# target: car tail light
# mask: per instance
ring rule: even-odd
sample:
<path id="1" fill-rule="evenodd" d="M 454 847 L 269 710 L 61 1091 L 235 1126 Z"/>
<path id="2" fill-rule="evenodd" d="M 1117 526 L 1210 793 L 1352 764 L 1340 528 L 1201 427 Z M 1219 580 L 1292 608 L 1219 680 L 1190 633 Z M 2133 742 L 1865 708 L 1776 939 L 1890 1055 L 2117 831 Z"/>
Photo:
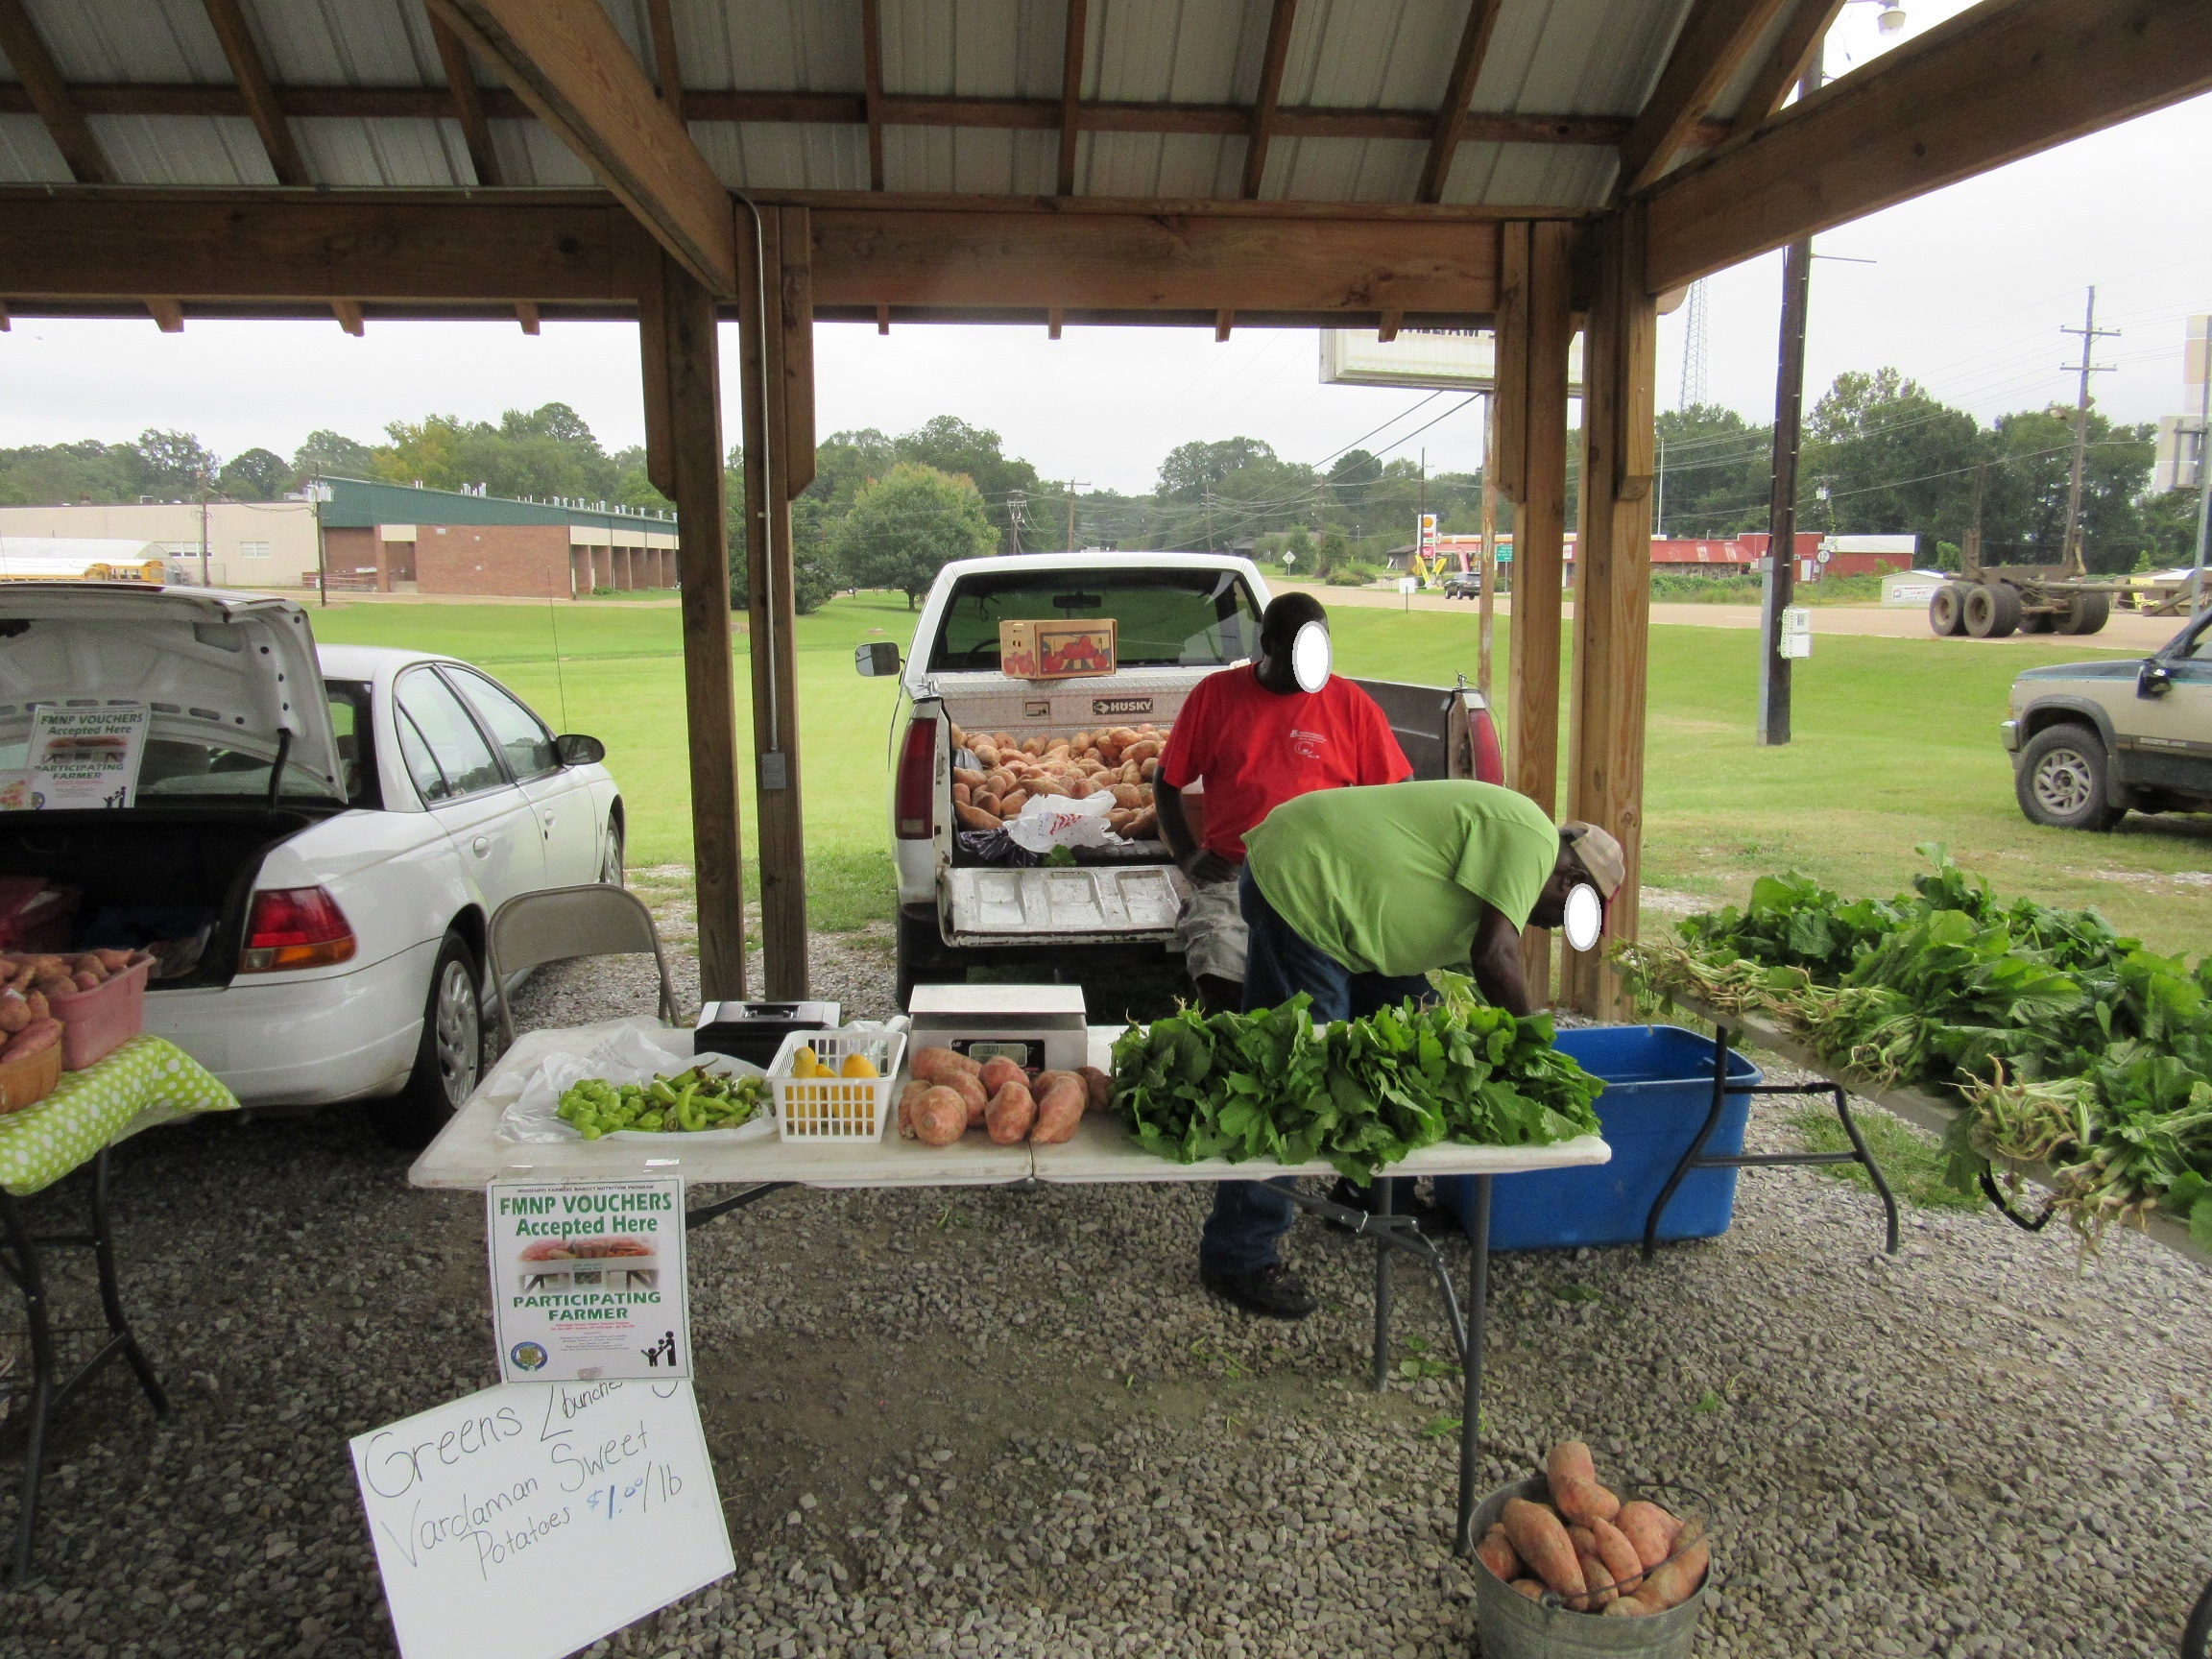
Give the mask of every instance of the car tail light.
<path id="1" fill-rule="evenodd" d="M 241 974 L 310 968 L 343 963 L 355 955 L 356 940 L 349 924 L 333 897 L 324 887 L 260 891 L 254 895 L 239 967 Z"/>
<path id="2" fill-rule="evenodd" d="M 895 800 L 896 836 L 900 839 L 933 840 L 935 835 L 937 725 L 934 717 L 916 717 L 909 725 L 898 772 Z"/>
<path id="3" fill-rule="evenodd" d="M 1486 705 L 1472 709 L 1469 714 L 1470 735 L 1473 748 L 1476 778 L 1480 781 L 1501 784 L 1505 782 L 1505 770 L 1501 743 L 1491 711 Z"/>

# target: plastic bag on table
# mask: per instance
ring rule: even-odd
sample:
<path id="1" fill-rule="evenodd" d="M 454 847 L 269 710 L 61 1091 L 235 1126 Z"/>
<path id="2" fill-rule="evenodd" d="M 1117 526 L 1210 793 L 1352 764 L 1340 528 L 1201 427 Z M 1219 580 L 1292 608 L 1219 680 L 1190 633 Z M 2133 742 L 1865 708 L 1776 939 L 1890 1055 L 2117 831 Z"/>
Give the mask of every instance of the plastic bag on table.
<path id="1" fill-rule="evenodd" d="M 562 1095 L 577 1082 L 596 1078 L 617 1085 L 643 1083 L 658 1075 L 673 1075 L 693 1068 L 715 1074 L 762 1075 L 762 1068 L 721 1054 L 693 1055 L 691 1031 L 680 1029 L 642 1029 L 632 1027 L 618 1031 L 580 1052 L 555 1051 L 520 1078 L 518 1091 L 501 1113 L 497 1134 L 502 1141 L 541 1143 L 579 1142 L 581 1135 L 557 1114 Z M 757 1118 L 729 1133 L 734 1138 L 774 1133 L 774 1118 L 764 1110 Z"/>
<path id="2" fill-rule="evenodd" d="M 1040 855 L 1059 847 L 1094 848 L 1114 844 L 1118 840 L 1108 828 L 1107 815 L 1117 804 L 1111 792 L 1101 790 L 1079 800 L 1065 797 L 1046 796 L 1030 798 L 1007 827 L 1008 835 L 1019 845 Z"/>

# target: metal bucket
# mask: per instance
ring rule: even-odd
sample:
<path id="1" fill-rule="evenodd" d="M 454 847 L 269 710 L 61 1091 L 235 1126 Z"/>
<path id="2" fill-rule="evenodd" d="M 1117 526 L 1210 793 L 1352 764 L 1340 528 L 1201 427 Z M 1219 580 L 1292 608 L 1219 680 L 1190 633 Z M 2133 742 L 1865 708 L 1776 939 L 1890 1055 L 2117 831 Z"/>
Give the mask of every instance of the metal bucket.
<path id="1" fill-rule="evenodd" d="M 1473 1572 L 1481 1659 L 1688 1659 L 1714 1572 L 1709 1567 L 1704 1583 L 1684 1603 L 1664 1613 L 1633 1619 L 1612 1618 L 1551 1607 L 1517 1594 L 1478 1561 Z M 1472 1535 L 1479 1541 L 1500 1519 L 1506 1502 L 1514 1497 L 1539 1503 L 1549 1502 L 1549 1484 L 1537 1477 L 1495 1490 L 1475 1510 Z"/>

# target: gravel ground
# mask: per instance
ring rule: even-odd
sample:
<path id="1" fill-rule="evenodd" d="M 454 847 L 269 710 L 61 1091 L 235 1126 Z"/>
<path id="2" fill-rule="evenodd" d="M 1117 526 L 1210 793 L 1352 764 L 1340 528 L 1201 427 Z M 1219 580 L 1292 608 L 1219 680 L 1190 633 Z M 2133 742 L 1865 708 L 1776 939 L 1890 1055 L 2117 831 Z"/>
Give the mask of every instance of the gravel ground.
<path id="1" fill-rule="evenodd" d="M 1428 1659 L 1470 1650 L 1472 1593 L 1450 1546 L 1456 1375 L 1365 1388 L 1371 1269 L 1366 1248 L 1302 1221 L 1288 1252 L 1326 1305 L 1296 1327 L 1250 1321 L 1197 1289 L 1192 1262 L 1204 1194 L 1175 1188 L 786 1194 L 693 1235 L 698 1386 L 740 1571 L 591 1651 L 595 1655 L 1298 1655 Z M 1605 1474 L 1680 1481 L 1710 1495 L 1719 1580 L 1699 1654 L 2168 1655 L 2212 1554 L 2201 1481 L 2208 1459 L 2206 1286 L 2196 1269 L 2132 1238 L 2083 1267 L 2063 1238 L 2019 1234 L 1995 1217 L 1908 1211 L 1904 1252 L 1885 1259 L 1872 1199 L 1815 1170 L 1744 1176 L 1731 1233 L 1640 1263 L 1631 1251 L 1496 1258 L 1482 1485 L 1519 1478 L 1558 1436 L 1588 1437 Z M 452 1195 L 418 1191 L 355 1115 L 205 1122 L 142 1137 L 119 1151 L 114 1192 L 127 1298 L 178 1409 L 157 1426 L 117 1376 L 99 1382 L 60 1422 L 34 1585 L 0 1601 L 0 1653 L 123 1658 L 389 1653 L 391 1642 L 344 1440 L 493 1381 L 477 1209 Z M 649 974 L 554 970 L 517 999 L 526 1024 L 651 1005 Z M 818 941 L 817 979 L 856 1012 L 881 1012 L 891 968 L 884 939 L 854 934 Z M 1430 1288 L 1400 1273 L 1399 1353 L 1419 1373 L 1447 1338 Z M 1759 1100 L 1754 1142 L 1784 1145 L 1792 1097 Z M 87 1315 L 84 1274 L 69 1277 L 72 1324 Z M 58 1225 L 68 1201 L 45 1195 L 35 1218 Z"/>

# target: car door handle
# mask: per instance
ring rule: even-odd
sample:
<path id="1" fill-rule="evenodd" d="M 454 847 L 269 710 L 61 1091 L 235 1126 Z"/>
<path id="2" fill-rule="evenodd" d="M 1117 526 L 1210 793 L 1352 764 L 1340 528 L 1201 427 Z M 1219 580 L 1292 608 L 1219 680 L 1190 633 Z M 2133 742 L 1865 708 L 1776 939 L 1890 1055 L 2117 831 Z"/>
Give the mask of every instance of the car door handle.
<path id="1" fill-rule="evenodd" d="M 488 837 L 479 835 L 472 841 L 472 851 L 480 857 L 487 855 L 491 847 L 491 842 Z"/>

